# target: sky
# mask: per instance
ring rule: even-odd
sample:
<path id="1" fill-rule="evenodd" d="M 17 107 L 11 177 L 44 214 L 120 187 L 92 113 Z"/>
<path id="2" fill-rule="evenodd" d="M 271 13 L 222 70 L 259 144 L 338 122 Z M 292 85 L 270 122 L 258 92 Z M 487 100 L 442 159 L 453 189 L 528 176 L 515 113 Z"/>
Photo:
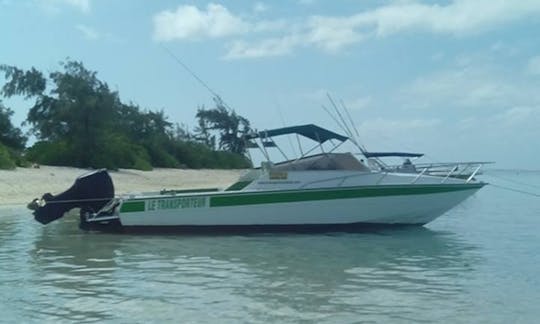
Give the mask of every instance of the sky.
<path id="1" fill-rule="evenodd" d="M 190 68 L 235 111 L 249 119 L 253 127 L 262 130 L 298 124 L 314 123 L 337 132 L 343 132 L 322 107 L 329 106 L 327 92 L 347 106 L 358 130 L 360 142 L 370 151 L 409 151 L 426 153 L 427 162 L 470 161 L 495 161 L 498 168 L 540 169 L 540 0 L 425 0 L 335 0 L 245 1 L 95 0 L 0 0 L 0 63 L 26 69 L 33 67 L 48 73 L 60 69 L 59 63 L 67 58 L 81 61 L 113 89 L 118 91 L 123 102 L 134 102 L 147 109 L 164 110 L 170 121 L 194 128 L 197 107 L 213 107 L 212 94 L 177 63 L 169 51 Z M 13 98 L 3 103 L 15 111 L 13 121 L 17 125 L 24 121 L 31 102 Z"/>

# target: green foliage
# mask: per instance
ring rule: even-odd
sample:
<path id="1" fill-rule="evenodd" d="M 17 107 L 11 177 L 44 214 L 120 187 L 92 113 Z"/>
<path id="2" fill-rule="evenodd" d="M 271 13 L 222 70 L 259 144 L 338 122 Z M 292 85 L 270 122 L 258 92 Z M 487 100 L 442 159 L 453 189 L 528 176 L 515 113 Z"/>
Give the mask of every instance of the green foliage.
<path id="1" fill-rule="evenodd" d="M 129 168 L 145 170 L 151 170 L 153 166 L 149 163 L 150 158 L 144 147 L 129 142 L 120 136 L 112 136 L 104 147 L 92 154 L 87 166 L 84 166 L 73 162 L 78 161 L 77 150 L 72 148 L 70 144 L 66 141 L 49 142 L 45 141 L 38 142 L 28 149 L 26 153 L 26 158 L 30 161 L 48 165 L 85 167 L 114 169 L 123 168 Z"/>
<path id="2" fill-rule="evenodd" d="M 60 166 L 67 166 L 72 158 L 72 154 L 70 151 L 68 144 L 64 141 L 50 142 L 44 141 L 37 142 L 31 147 L 26 151 L 26 158 L 30 161 L 36 162 L 40 164 Z"/>
<path id="3" fill-rule="evenodd" d="M 124 136 L 122 135 L 117 135 L 111 137 L 104 147 L 99 152 L 102 154 L 94 156 L 95 161 L 95 165 L 101 165 L 98 167 L 105 167 L 109 169 L 127 168 L 134 169 L 138 169 L 147 171 L 152 170 L 152 166 L 149 155 L 145 147 L 134 143 Z M 98 166 L 92 166 L 96 168 Z"/>
<path id="4" fill-rule="evenodd" d="M 13 169 L 17 166 L 16 165 L 7 147 L 6 147 L 0 143 L 0 169 Z"/>
<path id="5" fill-rule="evenodd" d="M 222 151 L 215 151 L 206 146 L 205 144 L 191 141 L 179 141 L 175 143 L 175 155 L 183 162 L 183 166 L 188 168 L 199 169 L 205 168 L 214 169 L 242 169 L 251 167 L 251 163 L 245 156 L 230 152 Z"/>
<path id="6" fill-rule="evenodd" d="M 1 92 L 4 96 L 9 97 L 16 95 L 24 95 L 26 99 L 43 93 L 46 87 L 46 81 L 42 73 L 33 68 L 28 71 L 24 71 L 12 66 L 0 65 L 0 71 L 4 72 L 5 77 L 8 81 L 3 87 Z"/>
<path id="7" fill-rule="evenodd" d="M 175 143 L 174 154 L 179 157 L 182 162 L 184 167 L 197 169 L 204 168 L 210 168 L 213 162 L 212 157 L 212 150 L 203 144 L 194 142 L 179 142 Z"/>
<path id="8" fill-rule="evenodd" d="M 10 119 L 13 114 L 13 111 L 3 105 L 3 104 L 0 100 L 0 169 L 12 169 L 17 165 L 21 166 L 25 164 L 25 162 L 20 153 L 24 149 L 27 138 L 22 134 L 21 130 L 13 126 Z"/>
<path id="9" fill-rule="evenodd" d="M 245 118 L 228 109 L 220 98 L 216 97 L 214 100 L 216 104 L 216 108 L 210 109 L 199 108 L 196 115 L 199 127 L 197 129 L 199 139 L 214 149 L 215 137 L 211 136 L 211 130 L 219 132 L 219 149 L 239 154 L 244 154 L 246 150 L 246 144 L 244 137 L 250 130 L 250 126 L 249 121 Z"/>
<path id="10" fill-rule="evenodd" d="M 202 141 L 177 125 L 173 125 L 162 111 L 149 111 L 131 103 L 125 104 L 121 102 L 117 93 L 109 89 L 108 85 L 97 78 L 97 73 L 86 69 L 82 63 L 69 60 L 61 64 L 63 70 L 49 73 L 48 78 L 33 68 L 27 71 L 8 66 L 0 66 L 0 71 L 4 72 L 7 81 L 0 92 L 7 97 L 18 95 L 36 99 L 28 111 L 27 122 L 38 141 L 26 151 L 25 159 L 42 164 L 114 169 L 127 168 L 150 170 L 154 167 L 227 168 L 245 168 L 250 164 L 242 155 L 246 149 L 242 137 L 249 129 L 249 122 L 244 118 L 225 108 L 220 99 L 216 100 L 217 108 L 209 110 L 199 109 L 197 116 L 204 136 L 211 136 L 208 141 Z M 18 129 L 13 128 L 9 122 L 12 111 L 0 105 L 0 141 L 12 148 L 22 149 L 26 140 Z M 215 136 L 209 132 L 219 132 L 219 151 L 214 151 Z"/>
<path id="11" fill-rule="evenodd" d="M 15 150 L 20 150 L 24 149 L 27 138 L 22 134 L 21 130 L 13 126 L 10 119 L 13 114 L 12 110 L 4 106 L 0 100 L 0 142 L 6 146 Z"/>
<path id="12" fill-rule="evenodd" d="M 215 163 L 213 168 L 234 169 L 240 169 L 251 168 L 253 163 L 243 155 L 225 151 L 215 151 Z"/>

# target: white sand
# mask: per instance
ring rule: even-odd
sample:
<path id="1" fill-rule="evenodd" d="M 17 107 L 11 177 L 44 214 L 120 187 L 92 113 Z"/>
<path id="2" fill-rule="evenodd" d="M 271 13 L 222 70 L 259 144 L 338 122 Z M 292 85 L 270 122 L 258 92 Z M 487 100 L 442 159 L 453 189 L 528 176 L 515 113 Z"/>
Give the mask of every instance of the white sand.
<path id="1" fill-rule="evenodd" d="M 235 182 L 240 175 L 246 171 L 240 170 L 193 170 L 171 169 L 155 169 L 151 171 L 143 171 L 122 169 L 118 171 L 109 171 L 115 186 L 116 195 L 131 192 L 155 191 L 166 189 L 205 188 L 224 188 Z M 67 167 L 42 166 L 38 168 L 18 168 L 14 170 L 0 170 L 0 205 L 10 205 L 25 204 L 47 192 L 57 194 L 69 188 L 79 175 L 89 172 L 89 170 Z"/>

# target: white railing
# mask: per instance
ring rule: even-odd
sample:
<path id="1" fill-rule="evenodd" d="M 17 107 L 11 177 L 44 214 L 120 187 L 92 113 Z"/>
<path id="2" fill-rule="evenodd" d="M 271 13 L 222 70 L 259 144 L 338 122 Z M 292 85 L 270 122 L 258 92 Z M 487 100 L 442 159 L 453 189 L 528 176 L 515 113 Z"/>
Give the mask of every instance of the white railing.
<path id="1" fill-rule="evenodd" d="M 480 174 L 480 170 L 484 165 L 494 163 L 492 162 L 455 162 L 453 163 L 431 163 L 411 165 L 407 165 L 405 169 L 404 165 L 388 166 L 383 170 L 390 173 L 418 173 L 417 177 L 412 182 L 412 184 L 416 183 L 421 177 L 425 175 L 442 177 L 441 183 L 445 183 L 450 178 L 460 178 L 466 180 L 465 182 L 468 183 L 473 180 L 476 175 Z"/>
<path id="2" fill-rule="evenodd" d="M 421 178 L 429 176 L 432 177 L 440 177 L 441 179 L 440 183 L 442 184 L 448 181 L 449 178 L 459 178 L 468 183 L 472 181 L 476 175 L 480 174 L 481 167 L 486 164 L 490 164 L 493 162 L 458 162 L 454 163 L 442 163 L 420 164 L 414 165 L 414 168 L 409 167 L 405 170 L 402 166 L 388 166 L 381 170 L 376 170 L 381 176 L 375 181 L 375 185 L 380 185 L 387 176 L 396 173 L 400 173 L 417 174 L 409 184 L 416 184 Z M 300 187 L 303 188 L 314 184 L 335 181 L 338 183 L 337 187 L 342 187 L 346 180 L 357 177 L 369 176 L 373 176 L 375 172 L 364 172 L 366 173 L 352 174 L 342 176 L 326 178 L 305 183 Z"/>

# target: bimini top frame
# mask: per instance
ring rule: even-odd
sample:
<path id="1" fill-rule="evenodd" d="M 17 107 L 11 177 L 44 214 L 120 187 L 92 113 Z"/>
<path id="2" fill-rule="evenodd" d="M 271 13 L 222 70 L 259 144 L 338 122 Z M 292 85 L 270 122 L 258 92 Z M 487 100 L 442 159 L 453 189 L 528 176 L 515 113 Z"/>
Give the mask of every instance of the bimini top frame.
<path id="1" fill-rule="evenodd" d="M 319 147 L 324 154 L 323 143 L 329 141 L 334 145 L 328 153 L 333 151 L 350 138 L 336 133 L 313 124 L 305 124 L 307 125 L 302 125 L 286 127 L 276 129 L 260 131 L 245 135 L 245 138 L 248 142 L 246 147 L 251 148 L 258 147 L 265 156 L 268 161 L 270 161 L 269 155 L 266 149 L 268 147 L 275 147 L 279 150 L 286 160 L 289 160 L 285 153 L 280 149 L 272 139 L 272 137 L 291 134 L 303 136 L 317 142 L 316 146 L 303 153 L 299 139 L 298 142 L 301 156 L 296 159 L 300 159 L 306 156 L 318 147 Z M 334 144 L 333 140 L 337 140 L 339 144 Z M 260 143 L 255 140 L 259 139 Z"/>
<path id="2" fill-rule="evenodd" d="M 305 125 L 293 126 L 269 130 L 265 130 L 246 135 L 246 139 L 267 138 L 283 135 L 296 134 L 301 135 L 308 138 L 321 144 L 329 140 L 335 139 L 343 142 L 349 139 L 348 137 L 338 134 L 326 129 L 320 127 L 313 124 L 307 124 Z"/>

